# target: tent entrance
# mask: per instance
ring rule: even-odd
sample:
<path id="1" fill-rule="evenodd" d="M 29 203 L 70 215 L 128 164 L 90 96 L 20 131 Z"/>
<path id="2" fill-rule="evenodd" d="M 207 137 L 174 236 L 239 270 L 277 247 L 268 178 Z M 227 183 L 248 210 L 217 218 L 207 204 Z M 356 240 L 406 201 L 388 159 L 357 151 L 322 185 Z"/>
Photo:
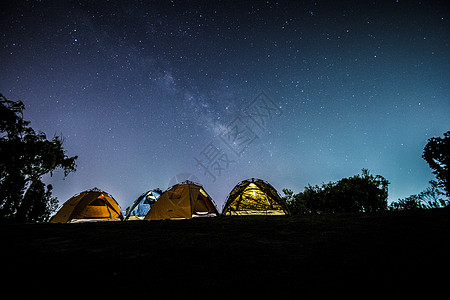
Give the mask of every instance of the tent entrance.
<path id="1" fill-rule="evenodd" d="M 119 213 L 115 211 L 113 207 L 106 201 L 104 199 L 98 198 L 97 198 L 87 206 L 80 216 L 83 219 L 95 219 L 99 218 L 104 219 L 112 219 L 119 218 Z"/>
<path id="2" fill-rule="evenodd" d="M 195 205 L 192 212 L 193 216 L 208 216 L 210 213 L 212 216 L 216 216 L 214 207 L 211 207 L 210 203 L 208 200 L 206 192 L 203 191 L 203 189 L 200 189 L 197 197 Z"/>

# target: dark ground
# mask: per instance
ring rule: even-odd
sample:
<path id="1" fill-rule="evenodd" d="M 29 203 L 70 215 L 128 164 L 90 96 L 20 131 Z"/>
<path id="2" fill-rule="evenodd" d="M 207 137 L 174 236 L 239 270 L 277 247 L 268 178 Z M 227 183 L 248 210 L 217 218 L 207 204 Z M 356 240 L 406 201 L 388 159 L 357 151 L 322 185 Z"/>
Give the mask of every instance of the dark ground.
<path id="1" fill-rule="evenodd" d="M 202 296 L 237 296 L 244 292 L 266 295 L 275 294 L 348 296 L 401 295 L 443 295 L 448 291 L 450 258 L 450 209 L 319 216 L 222 217 L 176 221 L 143 221 L 66 224 L 0 224 L 1 255 L 3 270 L 7 278 L 2 280 L 3 289 L 13 286 L 18 298 L 35 298 L 41 295 L 48 295 L 52 298 L 99 296 L 146 296 L 165 295 L 165 298 L 187 295 Z"/>

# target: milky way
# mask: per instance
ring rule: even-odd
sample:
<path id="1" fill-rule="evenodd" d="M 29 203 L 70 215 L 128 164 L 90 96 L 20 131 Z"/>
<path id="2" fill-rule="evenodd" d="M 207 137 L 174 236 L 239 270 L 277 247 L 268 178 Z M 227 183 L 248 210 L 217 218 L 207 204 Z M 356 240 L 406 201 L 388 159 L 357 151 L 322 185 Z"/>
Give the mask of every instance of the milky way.
<path id="1" fill-rule="evenodd" d="M 313 1 L 203 2 L 175 1 L 142 3 L 138 1 L 10 1 L 1 11 L 0 90 L 10 100 L 22 100 L 26 106 L 25 116 L 34 128 L 45 132 L 48 136 L 63 135 L 68 155 L 79 155 L 77 172 L 64 179 L 61 171 L 44 180 L 54 185 L 54 193 L 61 203 L 82 190 L 97 187 L 111 193 L 124 209 L 144 191 L 158 187 L 164 190 L 171 184 L 187 178 L 201 182 L 220 208 L 229 192 L 239 181 L 252 177 L 266 179 L 280 191 L 285 187 L 300 193 L 307 184 L 319 184 L 354 175 L 364 168 L 391 181 L 389 197 L 390 201 L 422 191 L 434 177 L 421 155 L 428 138 L 441 135 L 450 128 L 450 58 L 449 45 L 450 33 L 449 8 L 445 1 L 378 1 L 374 4 L 363 1 Z"/>

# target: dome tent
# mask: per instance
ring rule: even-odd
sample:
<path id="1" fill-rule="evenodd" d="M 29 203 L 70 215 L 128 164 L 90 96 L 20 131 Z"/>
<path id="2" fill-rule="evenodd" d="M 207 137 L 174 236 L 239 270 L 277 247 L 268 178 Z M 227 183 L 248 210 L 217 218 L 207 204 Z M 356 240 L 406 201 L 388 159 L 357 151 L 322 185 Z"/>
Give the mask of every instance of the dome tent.
<path id="1" fill-rule="evenodd" d="M 213 201 L 200 184 L 195 183 L 191 181 L 185 181 L 175 185 L 166 190 L 152 207 L 143 220 L 183 219 L 187 218 L 211 216 L 216 216 L 219 214 Z"/>
<path id="2" fill-rule="evenodd" d="M 239 182 L 233 189 L 228 196 L 222 211 L 222 215 L 286 215 L 290 213 L 286 203 L 280 196 L 274 187 L 266 181 L 259 179 L 252 178 Z"/>
<path id="3" fill-rule="evenodd" d="M 109 194 L 96 188 L 88 190 L 75 195 L 64 203 L 58 211 L 53 217 L 50 222 L 53 223 L 66 223 L 83 221 L 106 220 L 122 220 L 123 218 L 120 208 L 116 200 Z"/>
<path id="4" fill-rule="evenodd" d="M 130 207 L 127 208 L 125 220 L 142 220 L 160 196 L 162 192 L 158 189 L 150 190 L 146 192 L 137 198 Z"/>

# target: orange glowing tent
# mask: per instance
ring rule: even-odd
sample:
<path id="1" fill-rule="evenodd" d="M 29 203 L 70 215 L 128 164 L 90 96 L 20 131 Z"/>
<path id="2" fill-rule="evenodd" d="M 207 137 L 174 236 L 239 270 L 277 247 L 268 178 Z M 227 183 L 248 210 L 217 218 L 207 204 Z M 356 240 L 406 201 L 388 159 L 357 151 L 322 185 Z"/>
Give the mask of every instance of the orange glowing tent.
<path id="1" fill-rule="evenodd" d="M 213 201 L 203 188 L 202 186 L 191 181 L 186 181 L 173 186 L 164 192 L 152 207 L 143 220 L 181 219 L 197 217 L 216 216 L 219 214 Z"/>
<path id="2" fill-rule="evenodd" d="M 79 193 L 64 203 L 62 206 L 51 220 L 50 223 L 67 223 L 81 221 L 117 220 L 122 220 L 123 218 L 120 208 L 116 200 L 109 194 L 96 188 Z"/>

